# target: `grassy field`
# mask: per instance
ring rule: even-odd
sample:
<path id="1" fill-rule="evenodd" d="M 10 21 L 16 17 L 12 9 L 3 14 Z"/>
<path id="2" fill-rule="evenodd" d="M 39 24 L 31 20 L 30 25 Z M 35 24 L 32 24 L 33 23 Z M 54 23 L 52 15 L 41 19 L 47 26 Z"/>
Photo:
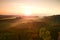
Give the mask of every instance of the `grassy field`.
<path id="1" fill-rule="evenodd" d="M 58 15 L 53 15 L 55 16 L 50 16 L 42 18 L 43 19 L 38 18 L 37 20 L 29 19 L 30 20 L 26 19 L 12 19 L 14 20 L 10 19 L 4 20 L 0 20 L 0 40 L 60 40 L 60 16 Z M 40 20 L 40 21 L 39 22 L 39 20 Z"/>

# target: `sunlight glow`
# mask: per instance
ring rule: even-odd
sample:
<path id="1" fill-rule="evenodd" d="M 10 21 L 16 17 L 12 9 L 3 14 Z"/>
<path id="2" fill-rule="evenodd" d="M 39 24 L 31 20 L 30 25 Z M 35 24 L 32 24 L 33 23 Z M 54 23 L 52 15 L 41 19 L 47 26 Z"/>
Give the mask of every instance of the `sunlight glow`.
<path id="1" fill-rule="evenodd" d="M 29 6 L 25 6 L 25 14 L 24 12 L 25 16 L 30 16 L 32 14 L 31 7 Z"/>

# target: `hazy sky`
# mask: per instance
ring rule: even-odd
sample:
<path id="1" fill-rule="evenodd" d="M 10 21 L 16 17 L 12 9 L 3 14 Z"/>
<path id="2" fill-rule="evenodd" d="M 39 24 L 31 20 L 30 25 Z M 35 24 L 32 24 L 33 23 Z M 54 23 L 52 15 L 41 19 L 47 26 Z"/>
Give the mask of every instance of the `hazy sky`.
<path id="1" fill-rule="evenodd" d="M 0 0 L 0 14 L 24 14 L 26 12 L 24 11 L 29 11 L 30 10 L 32 15 L 47 15 L 60 14 L 60 0 Z"/>

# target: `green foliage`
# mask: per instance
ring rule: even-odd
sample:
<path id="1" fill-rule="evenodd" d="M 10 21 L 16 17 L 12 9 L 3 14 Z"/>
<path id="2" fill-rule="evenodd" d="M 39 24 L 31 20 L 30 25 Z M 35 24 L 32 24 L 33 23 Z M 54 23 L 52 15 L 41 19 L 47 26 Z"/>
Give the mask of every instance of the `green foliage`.
<path id="1" fill-rule="evenodd" d="M 49 32 L 45 27 L 41 27 L 43 28 L 40 28 L 39 35 L 42 39 L 43 37 L 43 40 L 51 40 L 50 30 Z"/>

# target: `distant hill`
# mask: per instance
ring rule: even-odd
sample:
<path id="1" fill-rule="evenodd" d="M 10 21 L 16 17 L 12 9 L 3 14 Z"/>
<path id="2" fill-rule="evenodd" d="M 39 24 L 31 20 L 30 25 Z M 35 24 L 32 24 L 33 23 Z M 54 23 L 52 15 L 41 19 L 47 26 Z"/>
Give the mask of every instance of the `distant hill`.
<path id="1" fill-rule="evenodd" d="M 55 15 L 51 16 L 46 16 L 42 19 L 45 21 L 51 21 L 56 22 L 60 22 L 60 15 Z"/>
<path id="2" fill-rule="evenodd" d="M 20 19 L 21 17 L 19 15 L 19 17 L 16 15 L 0 15 L 0 20 L 6 20 L 10 19 L 8 20 L 15 19 Z"/>

